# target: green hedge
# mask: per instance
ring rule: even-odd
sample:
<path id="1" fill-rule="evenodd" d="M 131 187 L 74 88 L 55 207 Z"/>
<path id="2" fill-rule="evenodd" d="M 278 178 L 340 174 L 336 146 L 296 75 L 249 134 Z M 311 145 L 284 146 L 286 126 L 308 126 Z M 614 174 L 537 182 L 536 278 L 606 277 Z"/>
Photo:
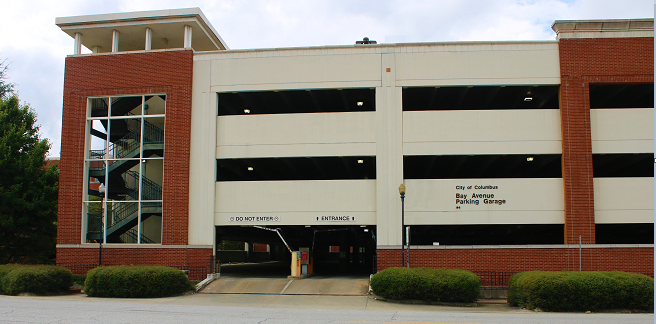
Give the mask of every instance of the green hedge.
<path id="1" fill-rule="evenodd" d="M 558 272 L 531 271 L 514 274 L 509 281 L 508 302 L 512 305 L 532 309 L 539 308 L 546 311 L 593 311 L 607 309 L 634 309 L 649 310 L 653 309 L 654 299 L 654 280 L 646 275 L 618 271 L 610 272 L 591 271 L 575 272 L 564 271 Z"/>
<path id="2" fill-rule="evenodd" d="M 55 293 L 68 290 L 72 284 L 72 274 L 70 270 L 59 266 L 45 265 L 26 265 L 8 264 L 0 266 L 0 289 L 3 294 L 15 295 L 22 293 L 27 293 L 42 294 Z"/>
<path id="3" fill-rule="evenodd" d="M 109 266 L 91 269 L 87 274 L 84 286 L 84 291 L 88 296 L 97 297 L 138 298 L 144 298 L 163 297 L 181 294 L 194 289 L 184 272 L 173 268 L 161 266 Z"/>
<path id="4" fill-rule="evenodd" d="M 372 276 L 370 284 L 372 289 L 375 294 L 387 299 L 400 300 L 406 299 L 439 302 L 459 302 L 468 303 L 475 302 L 478 297 L 480 290 L 481 282 L 479 277 L 469 271 L 458 269 L 407 268 L 402 268 L 398 267 L 385 269 Z"/>

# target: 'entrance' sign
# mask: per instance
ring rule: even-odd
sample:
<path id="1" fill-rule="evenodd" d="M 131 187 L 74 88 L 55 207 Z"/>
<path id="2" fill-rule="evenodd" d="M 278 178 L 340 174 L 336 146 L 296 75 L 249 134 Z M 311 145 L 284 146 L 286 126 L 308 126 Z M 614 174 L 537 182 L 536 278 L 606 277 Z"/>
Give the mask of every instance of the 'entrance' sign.
<path id="1" fill-rule="evenodd" d="M 317 216 L 315 221 L 322 222 L 348 222 L 355 221 L 355 217 L 353 216 Z"/>

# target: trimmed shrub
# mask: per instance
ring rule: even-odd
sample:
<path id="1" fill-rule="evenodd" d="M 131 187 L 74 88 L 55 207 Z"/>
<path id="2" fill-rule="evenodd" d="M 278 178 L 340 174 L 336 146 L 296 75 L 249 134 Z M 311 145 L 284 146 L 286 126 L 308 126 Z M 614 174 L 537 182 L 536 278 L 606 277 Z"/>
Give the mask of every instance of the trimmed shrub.
<path id="1" fill-rule="evenodd" d="M 509 283 L 508 298 L 508 303 L 514 306 L 524 307 L 531 309 L 539 308 L 546 311 L 592 311 L 608 309 L 636 309 L 649 310 L 653 309 L 654 297 L 654 280 L 646 275 L 618 271 L 612 272 L 590 271 L 576 272 L 564 271 L 558 272 L 536 271 L 529 271 L 516 274 L 512 276 Z"/>
<path id="2" fill-rule="evenodd" d="M 55 293 L 63 291 L 67 291 L 72 284 L 72 274 L 70 270 L 59 266 L 45 265 L 24 265 L 10 264 L 0 266 L 0 289 L 3 294 L 7 294 L 14 295 L 22 293 L 27 293 L 42 294 Z"/>
<path id="3" fill-rule="evenodd" d="M 469 271 L 458 269 L 407 268 L 398 267 L 383 270 L 372 276 L 370 284 L 372 289 L 375 294 L 387 299 L 400 300 L 406 299 L 413 300 L 419 300 L 437 302 L 459 302 L 468 303 L 475 302 L 479 295 L 481 282 L 479 277 Z"/>
<path id="4" fill-rule="evenodd" d="M 88 272 L 86 278 L 84 285 L 84 292 L 91 297 L 139 298 L 146 298 L 163 297 L 181 294 L 194 289 L 187 277 L 181 270 L 163 266 L 110 266 L 94 268 Z"/>

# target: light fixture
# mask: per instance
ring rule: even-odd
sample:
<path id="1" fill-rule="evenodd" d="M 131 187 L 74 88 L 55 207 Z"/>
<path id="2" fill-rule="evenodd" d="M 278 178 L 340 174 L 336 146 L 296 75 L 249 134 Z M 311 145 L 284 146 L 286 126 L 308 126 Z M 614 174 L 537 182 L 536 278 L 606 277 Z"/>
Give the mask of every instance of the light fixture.
<path id="1" fill-rule="evenodd" d="M 531 97 L 525 97 L 524 100 L 525 102 L 529 102 L 533 100 L 533 98 Z"/>
<path id="2" fill-rule="evenodd" d="M 247 114 L 251 113 L 250 112 L 250 109 L 244 109 L 244 113 Z"/>
<path id="3" fill-rule="evenodd" d="M 147 160 L 143 159 L 142 162 L 143 163 L 147 163 Z"/>
<path id="4" fill-rule="evenodd" d="M 254 170 L 253 167 L 250 166 L 246 169 L 249 171 L 253 171 Z"/>
<path id="5" fill-rule="evenodd" d="M 527 159 L 525 159 L 529 162 L 531 162 L 535 159 L 532 157 L 527 157 Z"/>
<path id="6" fill-rule="evenodd" d="M 361 159 L 360 159 L 356 161 L 358 162 L 356 163 L 361 164 L 365 162 Z"/>
<path id="7" fill-rule="evenodd" d="M 365 233 L 370 231 L 368 230 L 370 229 L 365 228 L 364 231 Z"/>
<path id="8" fill-rule="evenodd" d="M 357 106 L 361 107 L 362 105 L 363 107 L 363 102 L 362 101 L 358 101 L 357 104 Z"/>

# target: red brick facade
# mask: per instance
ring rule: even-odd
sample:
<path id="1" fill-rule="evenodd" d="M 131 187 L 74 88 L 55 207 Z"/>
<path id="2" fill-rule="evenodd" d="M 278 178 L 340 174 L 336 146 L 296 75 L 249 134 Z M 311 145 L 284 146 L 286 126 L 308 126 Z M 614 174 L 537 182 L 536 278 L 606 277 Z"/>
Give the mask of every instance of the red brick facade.
<path id="1" fill-rule="evenodd" d="M 551 248 L 490 248 L 446 249 L 412 249 L 410 253 L 410 263 L 412 267 L 447 268 L 460 268 L 475 272 L 490 271 L 502 271 L 517 272 L 535 270 L 555 271 L 566 270 L 579 270 L 579 247 L 570 248 L 560 246 Z M 581 271 L 612 271 L 616 270 L 640 273 L 653 273 L 653 267 L 654 261 L 653 248 L 632 248 L 586 247 L 581 250 Z M 400 267 L 402 262 L 400 250 L 396 249 L 379 249 L 377 251 L 377 271 L 392 267 Z"/>
<path id="2" fill-rule="evenodd" d="M 83 176 L 84 172 L 86 107 L 88 96 L 101 96 L 158 93 L 166 94 L 166 110 L 163 193 L 162 245 L 186 245 L 188 241 L 189 168 L 193 50 L 174 51 L 67 57 L 66 61 L 60 173 L 57 244 L 81 244 L 83 239 L 82 224 Z M 187 259 L 187 265 L 208 265 L 212 249 L 202 249 L 202 262 L 188 249 L 174 249 L 166 248 L 161 251 L 154 249 L 108 249 L 108 263 L 156 263 L 167 264 Z M 57 248 L 57 263 L 85 263 L 89 253 L 97 255 L 97 251 L 85 249 Z"/>
<path id="3" fill-rule="evenodd" d="M 102 265 L 109 265 L 137 264 L 142 265 L 163 265 L 175 267 L 184 270 L 190 270 L 189 277 L 193 280 L 198 280 L 205 279 L 206 274 L 210 267 L 210 261 L 212 257 L 212 248 L 151 248 L 147 247 L 131 248 L 127 247 L 123 248 L 114 246 L 110 248 L 106 247 L 102 249 Z M 98 244 L 83 248 L 57 248 L 57 260 L 58 264 L 74 264 L 88 266 L 80 268 L 84 271 L 77 271 L 81 274 L 98 264 Z M 76 270 L 76 266 L 71 266 L 72 270 Z"/>
<path id="4" fill-rule="evenodd" d="M 594 197 L 590 116 L 589 87 L 590 83 L 654 83 L 654 38 L 598 38 L 596 39 L 559 39 L 559 47 L 561 82 L 560 95 L 562 142 L 563 149 L 562 160 L 562 172 L 564 184 L 565 214 L 565 244 L 577 244 L 580 235 L 583 244 L 595 244 Z"/>

